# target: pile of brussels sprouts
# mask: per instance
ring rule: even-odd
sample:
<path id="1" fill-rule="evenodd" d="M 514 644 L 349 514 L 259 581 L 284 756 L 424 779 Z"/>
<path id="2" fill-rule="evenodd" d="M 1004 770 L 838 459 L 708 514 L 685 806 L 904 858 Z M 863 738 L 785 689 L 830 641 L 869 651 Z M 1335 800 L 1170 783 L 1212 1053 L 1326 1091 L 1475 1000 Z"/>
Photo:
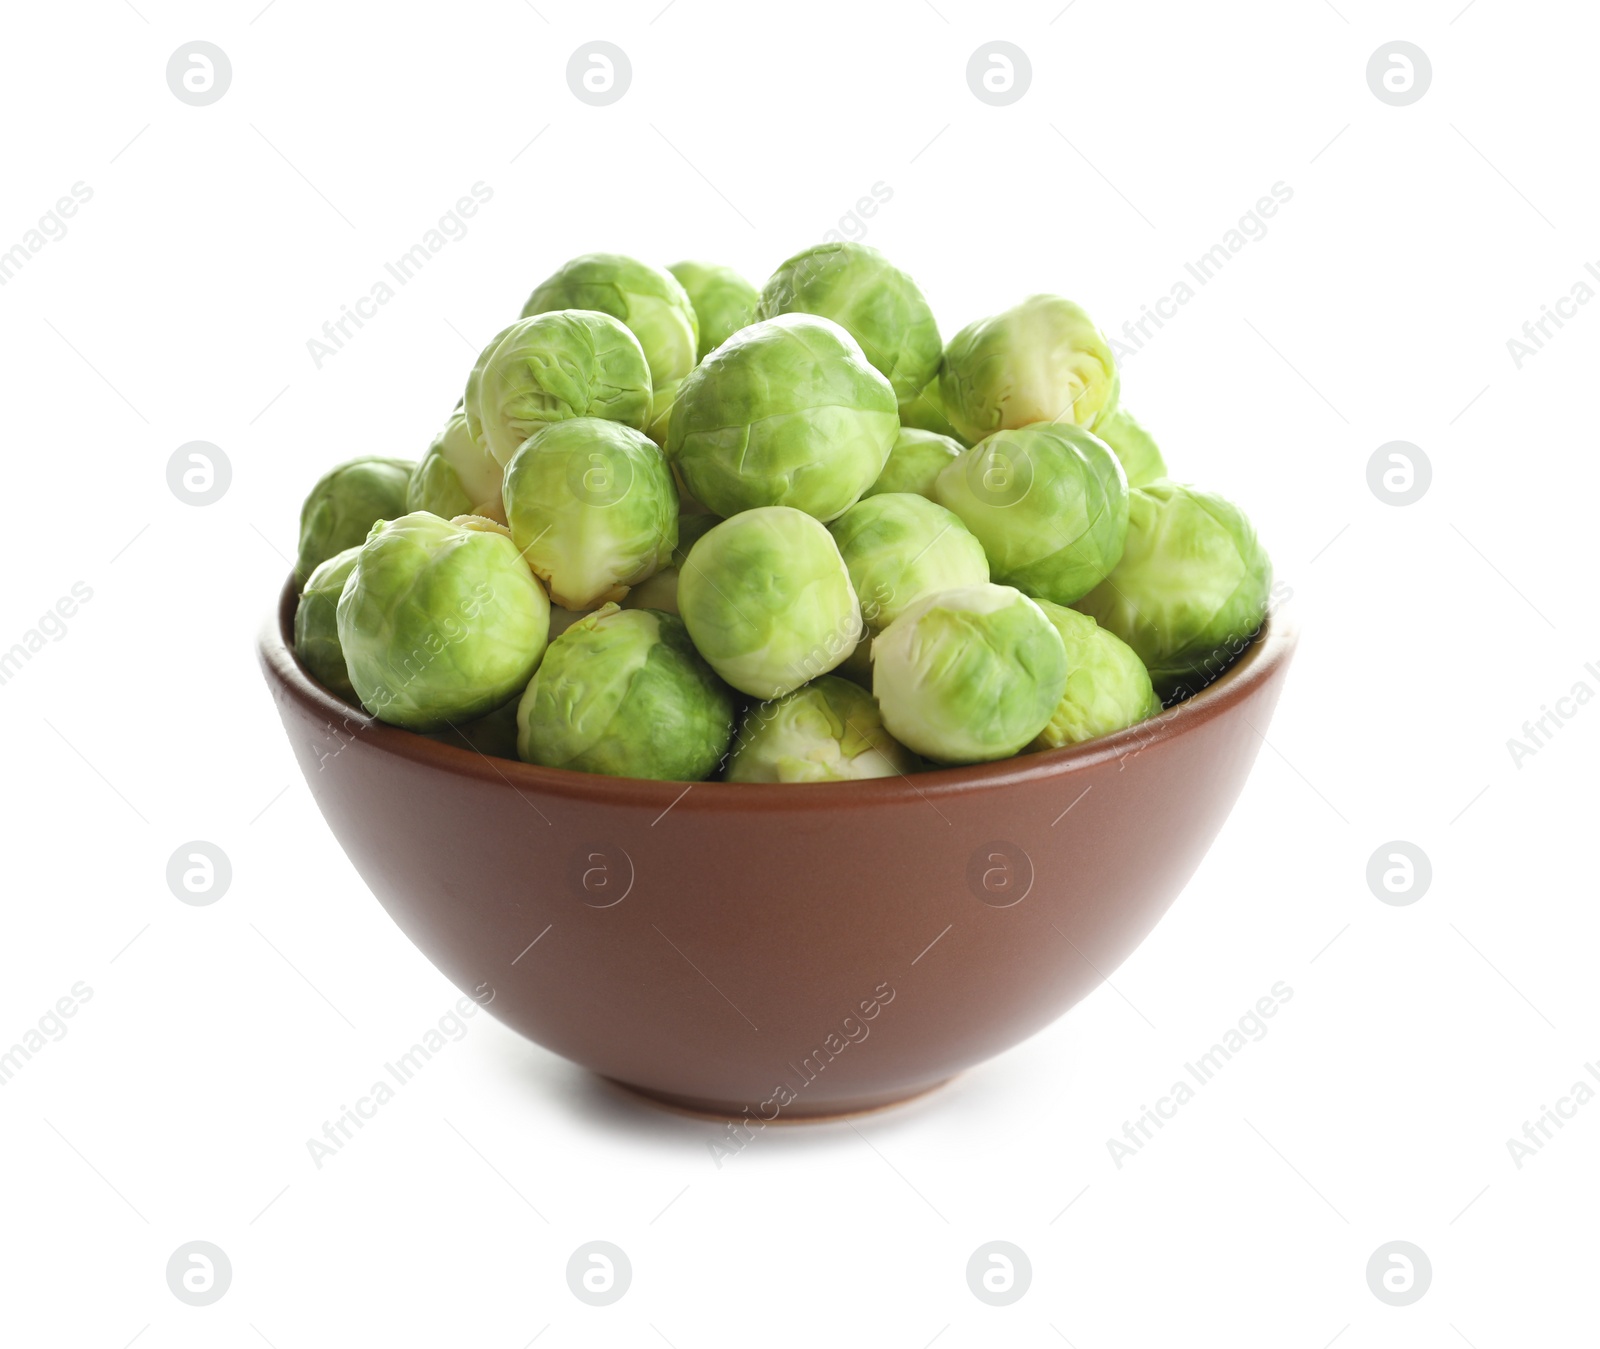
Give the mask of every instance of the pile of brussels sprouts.
<path id="1" fill-rule="evenodd" d="M 419 462 L 367 457 L 338 466 L 314 486 L 301 514 L 295 651 L 325 687 L 388 723 L 542 766 L 648 779 L 809 782 L 886 776 L 1076 744 L 1141 722 L 1213 680 L 1246 646 L 1266 616 L 1271 565 L 1244 513 L 1222 498 L 1169 480 L 1159 448 L 1120 403 L 1120 376 L 1106 340 L 1077 304 L 1044 294 L 964 328 L 946 345 L 919 287 L 874 249 L 850 242 L 816 245 L 788 259 L 760 291 L 726 267 L 686 262 L 664 270 L 615 254 L 579 256 L 544 281 L 471 367 L 462 401 Z"/>

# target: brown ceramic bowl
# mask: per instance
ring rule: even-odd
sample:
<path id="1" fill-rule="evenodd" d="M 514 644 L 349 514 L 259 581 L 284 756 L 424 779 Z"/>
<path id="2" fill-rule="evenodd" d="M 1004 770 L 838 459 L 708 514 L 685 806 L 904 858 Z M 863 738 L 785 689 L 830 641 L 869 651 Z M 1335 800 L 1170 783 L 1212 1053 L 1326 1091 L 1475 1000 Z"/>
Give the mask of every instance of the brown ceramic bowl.
<path id="1" fill-rule="evenodd" d="M 1279 614 L 1220 680 L 1154 721 L 1078 747 L 891 780 L 806 785 L 682 784 L 589 775 L 489 757 L 380 723 L 328 693 L 303 670 L 292 653 L 293 586 L 287 586 L 260 643 L 260 660 L 303 774 L 335 836 L 402 932 L 461 990 L 478 993 L 498 1019 L 546 1048 L 655 1099 L 694 1111 L 792 1120 L 872 1109 L 914 1096 L 1025 1039 L 1089 993 L 1137 947 L 1185 885 L 1230 811 L 1252 764 L 1284 680 L 1296 635 Z"/>

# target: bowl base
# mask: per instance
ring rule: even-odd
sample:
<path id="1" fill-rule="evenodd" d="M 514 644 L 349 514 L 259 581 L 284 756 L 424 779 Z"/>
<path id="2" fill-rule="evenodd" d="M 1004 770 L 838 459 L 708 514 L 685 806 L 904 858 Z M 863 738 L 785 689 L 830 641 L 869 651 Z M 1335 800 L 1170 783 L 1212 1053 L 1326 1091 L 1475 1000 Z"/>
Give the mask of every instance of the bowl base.
<path id="1" fill-rule="evenodd" d="M 764 1121 L 750 1115 L 748 1105 L 680 1095 L 644 1087 L 612 1078 L 601 1079 L 654 1107 L 706 1120 L 795 1125 L 837 1122 L 882 1112 L 916 1101 L 937 1091 L 955 1079 L 954 1075 L 934 1083 L 905 1091 L 867 1098 L 834 1108 L 824 1107 L 807 1111 L 792 1108 Z"/>

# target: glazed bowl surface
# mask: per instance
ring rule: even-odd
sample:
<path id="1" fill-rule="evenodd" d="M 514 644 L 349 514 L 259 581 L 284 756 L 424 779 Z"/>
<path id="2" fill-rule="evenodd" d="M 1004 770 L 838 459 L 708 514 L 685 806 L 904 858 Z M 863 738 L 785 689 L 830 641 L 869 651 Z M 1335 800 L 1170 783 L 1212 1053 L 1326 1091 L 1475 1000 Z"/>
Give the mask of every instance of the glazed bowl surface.
<path id="1" fill-rule="evenodd" d="M 292 654 L 293 584 L 260 636 L 259 659 L 302 773 L 332 831 L 389 916 L 442 973 L 510 1027 L 553 1052 L 664 1103 L 711 1114 L 792 1121 L 868 1110 L 914 1096 L 1038 1032 L 1101 983 L 1145 938 L 1188 881 L 1231 811 L 1261 744 L 1297 642 L 1293 624 L 1278 612 L 1228 671 L 1202 692 L 1146 723 L 1084 745 L 980 765 L 856 783 L 794 785 L 658 782 L 590 775 L 495 758 L 383 724 L 319 686 Z"/>

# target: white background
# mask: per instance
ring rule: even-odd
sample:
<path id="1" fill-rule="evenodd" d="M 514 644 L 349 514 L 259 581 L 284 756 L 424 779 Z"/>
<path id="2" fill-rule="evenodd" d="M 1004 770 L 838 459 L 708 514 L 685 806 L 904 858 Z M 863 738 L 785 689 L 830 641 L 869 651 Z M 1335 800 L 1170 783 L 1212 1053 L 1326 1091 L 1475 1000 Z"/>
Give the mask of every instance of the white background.
<path id="1" fill-rule="evenodd" d="M 1595 16 L 1580 4 L 1258 0 L 1254 3 L 756 3 L 485 0 L 453 7 L 99 0 L 78 6 L 8 6 L 0 69 L 6 147 L 0 250 L 14 244 L 77 181 L 94 196 L 0 291 L 6 503 L 1 648 L 82 581 L 94 595 L 0 692 L 7 765 L 0 1048 L 23 1036 L 79 980 L 93 997 L 0 1091 L 0 1340 L 23 1345 L 732 1345 L 1023 1345 L 1502 1346 L 1591 1343 L 1598 1102 L 1518 1169 L 1505 1143 L 1600 1061 L 1592 837 L 1599 705 L 1589 704 L 1519 768 L 1506 742 L 1600 661 L 1594 601 L 1596 304 L 1517 369 L 1505 343 L 1600 260 L 1600 203 L 1593 172 Z M 719 1128 L 640 1107 L 483 1017 L 320 1171 L 305 1146 L 458 996 L 393 928 L 331 839 L 296 771 L 251 649 L 293 555 L 298 501 L 322 469 L 352 454 L 418 455 L 456 398 L 476 350 L 567 256 L 594 249 L 731 262 L 757 282 L 883 182 L 893 191 L 865 234 L 922 283 L 947 333 L 1036 289 L 1070 294 L 1115 334 L 1281 181 L 1293 201 L 1124 368 L 1124 399 L 1160 437 L 1175 474 L 1235 497 L 1261 526 L 1306 634 L 1256 773 L 1206 863 L 1157 932 L 1106 986 L 1051 1029 L 913 1107 L 850 1124 L 768 1131 L 718 1169 L 706 1145 Z M 1120 1170 L 1106 1144 L 1278 980 L 1295 991 L 1269 1029 Z M 469 229 L 319 370 L 305 345 L 479 180 L 494 192 Z M 622 1246 L 634 1266 L 627 1296 L 596 1310 L 567 1290 L 567 1256 L 592 1238 Z M 232 859 L 232 888 L 211 908 L 178 904 L 164 879 L 169 855 L 198 838 Z M 968 1291 L 967 1258 L 996 1238 L 1028 1252 L 1034 1281 L 1020 1302 L 992 1309 Z M 632 86 L 612 107 L 588 107 L 566 85 L 567 57 L 596 37 L 628 52 Z M 233 1283 L 215 1306 L 190 1308 L 167 1290 L 167 1257 L 193 1239 L 227 1251 Z M 1388 107 L 1367 86 L 1368 57 L 1397 37 L 1429 53 L 1433 84 L 1412 107 Z M 227 51 L 233 83 L 210 107 L 180 103 L 164 78 L 169 55 L 197 37 Z M 183 505 L 166 487 L 168 457 L 191 439 L 223 447 L 233 484 L 214 506 Z M 986 106 L 966 85 L 968 56 L 998 37 L 1030 55 L 1032 84 L 1010 107 Z M 1411 906 L 1379 904 L 1364 879 L 1369 856 L 1395 838 L 1426 851 L 1433 885 Z M 1416 505 L 1388 506 L 1366 484 L 1372 451 L 1397 438 L 1423 447 L 1434 481 Z M 1419 1244 L 1434 1270 L 1422 1300 L 1396 1309 L 1368 1290 L 1367 1259 L 1394 1239 Z"/>

